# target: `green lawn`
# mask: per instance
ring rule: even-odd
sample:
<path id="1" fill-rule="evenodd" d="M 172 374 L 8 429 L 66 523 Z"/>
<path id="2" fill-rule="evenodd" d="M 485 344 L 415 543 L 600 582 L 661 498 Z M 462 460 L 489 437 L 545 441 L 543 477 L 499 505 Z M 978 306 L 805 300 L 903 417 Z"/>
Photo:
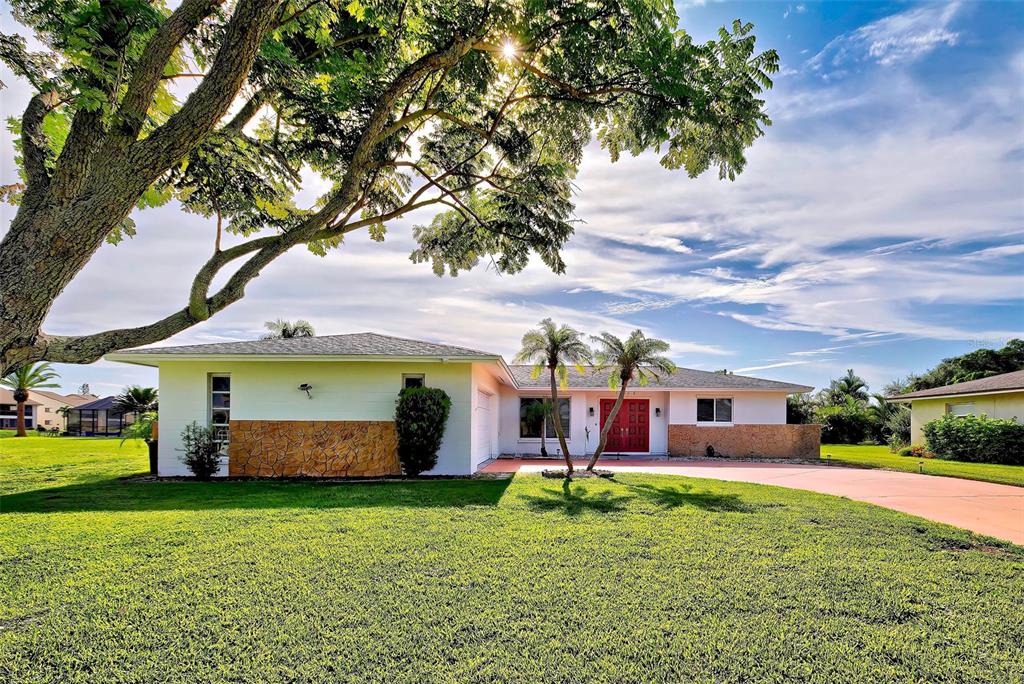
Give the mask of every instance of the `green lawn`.
<path id="1" fill-rule="evenodd" d="M 1015 682 L 1024 679 L 1024 549 L 866 504 L 795 490 L 666 476 L 619 475 L 612 481 L 559 482 L 526 475 L 514 479 L 345 484 L 246 482 L 217 483 L 125 482 L 115 478 L 147 467 L 143 448 L 111 440 L 30 438 L 0 442 L 0 682 L 281 682 L 314 681 L 427 682 L 596 681 Z"/>
<path id="2" fill-rule="evenodd" d="M 925 474 L 964 478 L 1020 486 L 1024 486 L 1024 466 L 961 462 L 938 459 L 923 459 L 901 456 L 892 453 L 887 446 L 847 445 L 821 445 L 821 458 L 825 460 L 826 454 L 831 454 L 831 461 L 854 464 L 870 467 L 918 473 L 921 466 Z"/>

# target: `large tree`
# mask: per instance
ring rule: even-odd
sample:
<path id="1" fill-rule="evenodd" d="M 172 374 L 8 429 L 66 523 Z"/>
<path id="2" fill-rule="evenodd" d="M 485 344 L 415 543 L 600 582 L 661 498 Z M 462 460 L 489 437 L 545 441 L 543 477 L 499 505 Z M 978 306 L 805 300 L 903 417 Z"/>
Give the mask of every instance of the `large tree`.
<path id="1" fill-rule="evenodd" d="M 612 158 L 657 148 L 662 165 L 697 175 L 711 167 L 730 179 L 743 169 L 745 150 L 769 123 L 760 94 L 779 65 L 775 51 L 757 52 L 751 25 L 738 22 L 701 44 L 677 26 L 678 18 L 669 0 L 615 0 L 592 2 L 481 0 L 236 0 L 182 0 L 174 10 L 142 0 L 12 0 L 15 18 L 48 48 L 32 53 L 20 36 L 0 36 L 0 56 L 34 91 L 17 123 L 21 183 L 5 185 L 5 195 L 20 206 L 0 246 L 0 370 L 38 359 L 85 364 L 112 350 L 158 341 L 196 324 L 242 298 L 247 284 L 273 260 L 298 245 L 322 255 L 358 229 L 382 240 L 388 221 L 428 205 L 439 211 L 431 222 L 416 228 L 414 260 L 431 262 L 436 273 L 456 273 L 484 260 L 505 273 L 520 271 L 534 252 L 556 273 L 565 269 L 559 251 L 573 231 L 572 182 L 585 145 L 595 136 Z M 172 201 L 211 220 L 211 255 L 195 275 L 183 307 L 148 325 L 69 336 L 47 334 L 41 329 L 52 304 L 102 244 L 133 235 L 132 211 Z M 318 174 L 332 187 L 312 206 L 296 206 L 301 174 Z M 229 265 L 231 272 L 217 289 L 211 283 Z"/>

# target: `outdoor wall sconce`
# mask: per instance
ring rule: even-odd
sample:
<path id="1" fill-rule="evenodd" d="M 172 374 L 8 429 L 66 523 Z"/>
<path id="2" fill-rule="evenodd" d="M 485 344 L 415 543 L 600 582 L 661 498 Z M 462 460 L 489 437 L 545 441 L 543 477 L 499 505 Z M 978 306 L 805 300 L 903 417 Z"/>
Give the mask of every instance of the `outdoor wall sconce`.
<path id="1" fill-rule="evenodd" d="M 304 384 L 299 385 L 298 390 L 306 392 L 308 398 L 311 399 L 312 397 L 311 393 L 313 386 L 307 383 L 302 383 Z"/>
<path id="2" fill-rule="evenodd" d="M 660 407 L 656 407 L 655 410 L 655 416 L 657 417 L 661 417 L 661 409 Z"/>
<path id="3" fill-rule="evenodd" d="M 588 409 L 589 415 L 590 417 L 594 417 L 595 413 L 595 411 L 594 407 L 589 407 Z"/>

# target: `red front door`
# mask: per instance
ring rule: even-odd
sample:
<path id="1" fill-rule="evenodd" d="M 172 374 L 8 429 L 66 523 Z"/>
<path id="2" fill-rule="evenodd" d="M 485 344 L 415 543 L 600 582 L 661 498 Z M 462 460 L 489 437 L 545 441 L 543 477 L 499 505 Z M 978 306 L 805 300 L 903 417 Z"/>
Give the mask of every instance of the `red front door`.
<path id="1" fill-rule="evenodd" d="M 649 399 L 625 399 L 608 434 L 608 439 L 606 447 L 606 452 L 649 452 Z M 614 403 L 615 399 L 601 399 L 601 426 L 603 430 Z"/>

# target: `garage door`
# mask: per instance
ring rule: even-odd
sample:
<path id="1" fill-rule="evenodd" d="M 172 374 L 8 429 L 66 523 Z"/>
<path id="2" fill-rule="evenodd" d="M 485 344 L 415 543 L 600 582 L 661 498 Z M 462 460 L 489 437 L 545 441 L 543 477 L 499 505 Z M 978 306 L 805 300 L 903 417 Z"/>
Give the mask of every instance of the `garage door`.
<path id="1" fill-rule="evenodd" d="M 483 391 L 477 391 L 477 405 L 475 419 L 475 429 L 476 433 L 474 463 L 478 463 L 491 457 L 493 449 L 492 418 L 491 414 L 493 396 Z"/>

